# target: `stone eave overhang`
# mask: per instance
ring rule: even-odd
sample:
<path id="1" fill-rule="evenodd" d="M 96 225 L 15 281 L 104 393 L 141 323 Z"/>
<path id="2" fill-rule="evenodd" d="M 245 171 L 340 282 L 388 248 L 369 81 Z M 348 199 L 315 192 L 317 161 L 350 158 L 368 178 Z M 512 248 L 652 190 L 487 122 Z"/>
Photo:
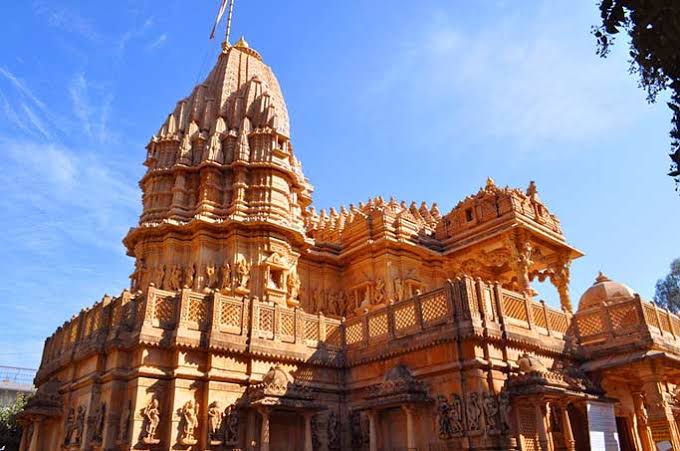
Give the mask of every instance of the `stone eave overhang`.
<path id="1" fill-rule="evenodd" d="M 187 222 L 163 222 L 156 224 L 131 228 L 123 241 L 127 249 L 127 255 L 134 257 L 134 247 L 140 240 L 149 238 L 162 240 L 175 238 L 184 239 L 190 238 L 199 233 L 216 234 L 215 238 L 223 239 L 225 233 L 250 233 L 254 230 L 257 235 L 263 232 L 271 232 L 278 233 L 290 239 L 292 244 L 304 249 L 312 245 L 311 239 L 306 236 L 302 228 L 295 228 L 272 221 L 264 220 L 256 220 L 228 219 L 221 221 L 209 221 L 205 219 L 193 219 Z"/>

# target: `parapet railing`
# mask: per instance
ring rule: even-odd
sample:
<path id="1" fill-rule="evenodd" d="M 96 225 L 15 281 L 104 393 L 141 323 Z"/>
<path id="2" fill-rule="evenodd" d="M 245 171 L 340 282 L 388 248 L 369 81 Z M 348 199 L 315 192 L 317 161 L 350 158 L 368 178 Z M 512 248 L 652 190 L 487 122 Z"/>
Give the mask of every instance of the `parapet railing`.
<path id="1" fill-rule="evenodd" d="M 664 342 L 664 343 L 680 347 L 680 317 L 651 303 L 644 301 L 636 295 L 626 300 L 616 300 L 579 312 L 575 315 L 576 333 L 580 344 L 584 346 L 619 344 L 623 340 L 638 341 L 644 335 Z"/>
<path id="2" fill-rule="evenodd" d="M 320 349 L 338 352 L 382 344 L 391 340 L 415 335 L 448 324 L 473 320 L 512 334 L 537 338 L 548 336 L 562 339 L 571 323 L 571 314 L 548 308 L 544 302 L 537 302 L 500 286 L 468 277 L 461 277 L 435 290 L 401 301 L 379 306 L 364 314 L 344 320 L 304 312 L 301 308 L 290 308 L 244 296 L 240 298 L 219 293 L 199 293 L 185 289 L 178 292 L 166 291 L 150 286 L 145 294 L 134 295 L 126 291 L 117 298 L 105 297 L 91 308 L 85 309 L 63 325 L 46 340 L 41 368 L 59 364 L 64 356 L 72 357 L 106 343 L 114 343 L 136 336 L 148 343 L 161 345 L 169 339 L 187 346 L 240 350 L 257 345 L 261 349 L 272 348 L 267 341 L 281 343 L 300 355 L 311 354 Z"/>

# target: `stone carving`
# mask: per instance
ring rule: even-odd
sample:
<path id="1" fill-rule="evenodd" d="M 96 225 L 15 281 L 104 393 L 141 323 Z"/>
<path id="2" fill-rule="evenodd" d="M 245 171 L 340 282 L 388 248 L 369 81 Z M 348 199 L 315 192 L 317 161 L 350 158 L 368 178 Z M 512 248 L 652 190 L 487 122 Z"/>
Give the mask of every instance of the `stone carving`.
<path id="1" fill-rule="evenodd" d="M 511 426 L 511 407 L 510 398 L 507 391 L 503 391 L 499 397 L 499 408 L 501 421 L 501 425 L 504 431 L 510 430 Z"/>
<path id="2" fill-rule="evenodd" d="M 498 427 L 498 416 L 499 410 L 497 401 L 495 396 L 491 393 L 485 392 L 483 396 L 483 407 L 485 418 L 486 429 L 487 433 L 493 434 L 501 431 Z"/>
<path id="3" fill-rule="evenodd" d="M 132 417 L 132 401 L 128 399 L 127 407 L 123 411 L 121 416 L 119 434 L 119 441 L 122 443 L 128 443 L 130 438 L 130 425 Z"/>
<path id="4" fill-rule="evenodd" d="M 451 408 L 450 412 L 451 420 L 451 424 L 453 435 L 461 435 L 465 432 L 464 413 L 464 404 L 462 398 L 457 394 L 451 394 Z"/>
<path id="5" fill-rule="evenodd" d="M 239 414 L 238 410 L 235 405 L 231 405 L 226 408 L 225 413 L 226 420 L 225 424 L 224 433 L 225 443 L 228 445 L 234 445 L 238 443 L 238 434 Z"/>
<path id="6" fill-rule="evenodd" d="M 167 286 L 166 289 L 173 291 L 179 290 L 181 286 L 181 268 L 177 265 L 172 265 L 169 270 Z"/>
<path id="7" fill-rule="evenodd" d="M 70 445 L 80 445 L 82 440 L 85 424 L 85 406 L 79 406 L 77 410 L 77 416 L 76 414 L 75 422 L 71 430 L 71 436 L 69 442 Z"/>
<path id="8" fill-rule="evenodd" d="M 480 403 L 479 394 L 476 392 L 472 392 L 467 394 L 466 410 L 467 422 L 468 430 L 472 432 L 481 431 L 481 421 L 482 409 Z"/>
<path id="9" fill-rule="evenodd" d="M 225 415 L 224 411 L 222 411 L 221 407 L 218 401 L 214 401 L 208 406 L 209 430 L 210 438 L 211 442 L 218 442 L 216 444 L 221 443 L 220 431 L 221 433 L 223 419 Z"/>
<path id="10" fill-rule="evenodd" d="M 319 414 L 313 416 L 311 421 L 312 437 L 312 449 L 321 449 L 321 441 L 319 436 L 321 427 L 321 419 Z"/>
<path id="11" fill-rule="evenodd" d="M 75 412 L 74 408 L 70 408 L 67 415 L 65 427 L 65 431 L 63 445 L 67 446 L 71 444 L 73 433 L 74 435 L 75 423 Z"/>
<path id="12" fill-rule="evenodd" d="M 231 286 L 232 281 L 231 272 L 231 267 L 228 262 L 224 262 L 220 270 L 221 276 L 220 290 L 228 290 Z"/>
<path id="13" fill-rule="evenodd" d="M 364 443 L 361 413 L 356 411 L 352 411 L 350 415 L 350 436 L 352 449 L 358 450 L 363 448 Z"/>
<path id="14" fill-rule="evenodd" d="M 244 291 L 248 290 L 248 285 L 250 278 L 250 270 L 251 268 L 249 263 L 244 259 L 240 259 L 237 263 L 237 269 L 236 267 L 237 277 L 237 286 L 240 290 L 244 290 Z"/>
<path id="15" fill-rule="evenodd" d="M 97 443 L 101 443 L 103 438 L 103 433 L 105 424 L 106 412 L 106 403 L 102 402 L 99 407 L 95 420 L 94 425 L 93 437 L 93 441 Z"/>
<path id="16" fill-rule="evenodd" d="M 165 272 L 165 268 L 164 265 L 160 265 L 155 268 L 153 280 L 157 287 L 160 288 L 162 287 Z"/>
<path id="17" fill-rule="evenodd" d="M 403 300 L 404 298 L 404 286 L 403 282 L 401 278 L 395 278 L 394 281 L 394 287 L 395 297 L 397 301 Z"/>
<path id="18" fill-rule="evenodd" d="M 336 412 L 332 410 L 328 417 L 327 426 L 327 432 L 328 450 L 336 450 L 340 449 L 339 430 L 339 425 Z"/>
<path id="19" fill-rule="evenodd" d="M 375 290 L 374 301 L 375 304 L 380 304 L 384 302 L 386 298 L 386 294 L 385 285 L 384 279 L 381 277 L 376 280 Z"/>
<path id="20" fill-rule="evenodd" d="M 292 300 L 298 300 L 299 296 L 301 283 L 297 272 L 294 268 L 293 270 L 291 270 L 287 280 L 287 290 L 288 298 Z"/>
<path id="21" fill-rule="evenodd" d="M 131 283 L 131 291 L 134 292 L 142 288 L 143 286 L 143 278 L 147 270 L 145 261 L 142 257 L 135 262 L 135 267 L 134 272 L 130 275 Z"/>
<path id="22" fill-rule="evenodd" d="M 192 147 L 191 138 L 188 132 L 183 134 L 180 145 L 178 149 L 178 156 L 177 160 L 178 164 L 190 165 L 192 161 Z"/>
<path id="23" fill-rule="evenodd" d="M 222 137 L 221 133 L 217 131 L 211 135 L 209 142 L 206 147 L 207 147 L 207 154 L 205 159 L 209 161 L 216 161 L 218 162 L 222 160 Z"/>
<path id="24" fill-rule="evenodd" d="M 217 281 L 217 273 L 216 268 L 214 264 L 210 264 L 206 267 L 205 271 L 206 277 L 206 285 L 205 283 L 206 288 L 212 289 L 216 287 Z"/>
<path id="25" fill-rule="evenodd" d="M 194 284 L 195 275 L 196 275 L 195 265 L 191 264 L 185 269 L 184 286 L 186 288 L 192 288 Z"/>
<path id="26" fill-rule="evenodd" d="M 195 429 L 198 425 L 198 420 L 195 406 L 193 400 L 188 400 L 181 409 L 181 416 L 182 420 L 180 430 L 181 435 L 180 442 L 186 445 L 192 445 L 198 442 L 197 441 L 193 434 Z"/>
<path id="27" fill-rule="evenodd" d="M 338 294 L 335 292 L 329 292 L 328 296 L 327 309 L 327 313 L 330 315 L 335 315 L 335 316 L 339 315 L 339 309 L 340 311 L 338 300 Z"/>
<path id="28" fill-rule="evenodd" d="M 437 413 L 438 435 L 441 440 L 447 440 L 451 438 L 453 434 L 453 430 L 451 422 L 451 409 L 447 400 L 445 396 L 441 395 L 437 395 Z"/>
<path id="29" fill-rule="evenodd" d="M 143 411 L 143 415 L 146 425 L 144 432 L 143 442 L 147 444 L 156 444 L 160 442 L 160 440 L 156 438 L 156 431 L 160 421 L 159 401 L 155 398 L 152 399 Z"/>

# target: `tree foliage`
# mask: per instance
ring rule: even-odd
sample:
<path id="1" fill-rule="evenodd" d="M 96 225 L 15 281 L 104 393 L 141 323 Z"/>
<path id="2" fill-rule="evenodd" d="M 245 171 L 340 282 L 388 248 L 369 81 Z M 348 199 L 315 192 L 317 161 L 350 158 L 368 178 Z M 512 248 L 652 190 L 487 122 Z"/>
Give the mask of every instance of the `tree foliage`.
<path id="1" fill-rule="evenodd" d="M 630 72 L 639 75 L 640 87 L 646 90 L 648 102 L 654 102 L 660 92 L 669 89 L 671 94 L 668 106 L 672 110 L 671 149 L 670 155 L 671 161 L 669 176 L 673 177 L 676 183 L 676 191 L 680 186 L 680 0 L 600 0 L 601 25 L 594 28 L 593 32 L 598 42 L 597 54 L 603 57 L 607 56 L 617 34 L 623 31 L 627 33 L 630 39 Z"/>
<path id="2" fill-rule="evenodd" d="M 677 258 L 671 263 L 670 272 L 665 278 L 658 280 L 656 284 L 655 301 L 656 304 L 669 310 L 676 313 L 680 313 L 680 258 Z"/>
<path id="3" fill-rule="evenodd" d="M 18 450 L 21 437 L 21 428 L 17 421 L 17 414 L 22 411 L 26 403 L 26 399 L 24 396 L 20 395 L 13 404 L 5 407 L 0 407 L 0 447 L 5 446 L 7 450 Z"/>

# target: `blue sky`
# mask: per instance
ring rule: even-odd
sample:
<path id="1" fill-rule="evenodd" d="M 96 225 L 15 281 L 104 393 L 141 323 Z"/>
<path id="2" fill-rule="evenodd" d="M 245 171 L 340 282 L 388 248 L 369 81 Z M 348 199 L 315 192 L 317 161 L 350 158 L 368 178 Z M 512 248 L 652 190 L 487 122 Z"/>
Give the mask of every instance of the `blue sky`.
<path id="1" fill-rule="evenodd" d="M 235 13 L 234 35 L 244 34 L 278 76 L 290 111 L 294 146 L 314 187 L 316 208 L 352 203 L 380 194 L 408 200 L 437 202 L 445 212 L 492 176 L 498 184 L 524 187 L 535 179 L 542 198 L 561 220 L 568 240 L 587 254 L 573 264 L 571 291 L 575 303 L 600 269 L 651 299 L 656 279 L 665 274 L 672 259 L 679 256 L 680 201 L 666 172 L 670 114 L 663 103 L 650 106 L 627 69 L 626 45 L 622 40 L 607 61 L 597 58 L 590 29 L 599 16 L 594 1 L 467 2 L 446 0 L 345 2 L 238 0 Z M 219 40 L 207 41 L 218 0 L 92 2 L 71 0 L 2 2 L 0 68 L 0 169 L 2 222 L 0 270 L 5 279 L 0 289 L 0 364 L 37 367 L 44 338 L 69 317 L 108 293 L 116 294 L 126 287 L 133 263 L 126 255 L 120 239 L 138 219 L 145 144 L 174 106 L 209 71 L 219 51 Z M 555 291 L 539 286 L 542 297 L 555 304 Z"/>

